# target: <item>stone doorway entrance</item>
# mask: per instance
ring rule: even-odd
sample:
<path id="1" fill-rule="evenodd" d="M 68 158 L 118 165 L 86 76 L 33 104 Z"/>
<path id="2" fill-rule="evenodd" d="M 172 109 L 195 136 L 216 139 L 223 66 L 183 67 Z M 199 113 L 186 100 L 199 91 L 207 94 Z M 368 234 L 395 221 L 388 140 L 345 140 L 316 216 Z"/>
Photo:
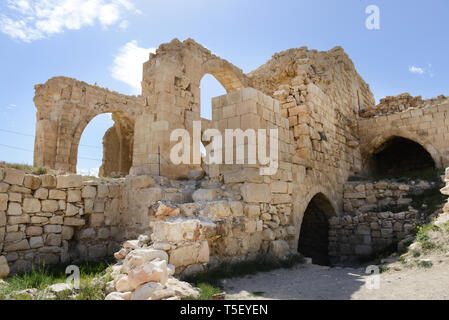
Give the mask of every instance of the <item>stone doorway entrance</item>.
<path id="1" fill-rule="evenodd" d="M 312 263 L 320 265 L 330 265 L 328 250 L 329 225 L 328 221 L 329 217 L 335 215 L 335 211 L 327 198 L 322 194 L 317 194 L 311 200 L 305 212 L 301 226 L 300 234 L 298 242 L 298 252 L 307 257 L 312 258 Z"/>

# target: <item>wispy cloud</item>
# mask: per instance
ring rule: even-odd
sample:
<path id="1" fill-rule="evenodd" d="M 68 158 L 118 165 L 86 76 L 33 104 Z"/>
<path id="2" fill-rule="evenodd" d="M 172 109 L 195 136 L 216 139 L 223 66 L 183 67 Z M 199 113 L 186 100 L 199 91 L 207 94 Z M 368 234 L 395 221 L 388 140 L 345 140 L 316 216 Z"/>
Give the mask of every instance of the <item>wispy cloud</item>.
<path id="1" fill-rule="evenodd" d="M 134 93 L 138 94 L 140 93 L 142 76 L 142 66 L 149 58 L 149 54 L 155 52 L 155 48 L 147 48 L 139 47 L 137 41 L 134 40 L 129 42 L 119 49 L 119 53 L 115 56 L 114 63 L 111 69 L 111 73 L 112 77 L 127 84 L 132 88 Z"/>
<path id="2" fill-rule="evenodd" d="M 424 74 L 425 72 L 425 70 L 423 68 L 415 66 L 409 66 L 409 70 L 411 73 L 418 74 Z"/>
<path id="3" fill-rule="evenodd" d="M 139 13 L 135 8 L 131 0 L 7 0 L 5 13 L 0 13 L 0 31 L 15 39 L 28 42 L 46 38 L 54 34 L 61 33 L 65 30 L 78 30 L 86 26 L 92 26 L 98 24 L 105 28 L 121 21 L 123 22 L 122 16 L 125 11 L 132 11 Z"/>
<path id="4" fill-rule="evenodd" d="M 88 169 L 81 168 L 77 168 L 77 173 L 82 175 L 89 176 L 93 176 L 98 177 L 99 173 L 99 168 L 86 168 Z"/>
<path id="5" fill-rule="evenodd" d="M 414 65 L 410 66 L 409 67 L 409 72 L 416 74 L 422 75 L 426 74 L 430 77 L 433 78 L 435 75 L 432 64 L 428 62 L 426 67 L 419 67 Z"/>

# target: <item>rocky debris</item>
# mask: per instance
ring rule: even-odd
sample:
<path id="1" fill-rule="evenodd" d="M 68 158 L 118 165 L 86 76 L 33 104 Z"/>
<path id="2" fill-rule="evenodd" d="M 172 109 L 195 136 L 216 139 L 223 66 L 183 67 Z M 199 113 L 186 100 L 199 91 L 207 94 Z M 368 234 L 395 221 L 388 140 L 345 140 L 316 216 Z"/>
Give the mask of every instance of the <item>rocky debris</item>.
<path id="1" fill-rule="evenodd" d="M 441 95 L 433 99 L 423 100 L 421 96 L 414 97 L 407 93 L 403 93 L 395 96 L 388 96 L 380 100 L 379 104 L 375 106 L 368 106 L 361 110 L 359 114 L 361 118 L 369 118 L 377 116 L 382 116 L 408 110 L 418 109 L 426 107 L 426 106 L 439 104 L 447 100 L 447 96 Z"/>
<path id="2" fill-rule="evenodd" d="M 156 300 L 179 299 L 189 297 L 196 298 L 199 294 L 199 290 L 192 287 L 190 284 L 180 281 L 173 277 L 175 270 L 175 265 L 168 264 L 169 256 L 164 250 L 159 249 L 155 249 L 141 242 L 137 248 L 131 248 L 128 244 L 127 248 L 123 248 L 115 255 L 122 257 L 117 264 L 113 266 L 112 276 L 114 280 L 106 284 L 107 294 L 105 300 Z"/>

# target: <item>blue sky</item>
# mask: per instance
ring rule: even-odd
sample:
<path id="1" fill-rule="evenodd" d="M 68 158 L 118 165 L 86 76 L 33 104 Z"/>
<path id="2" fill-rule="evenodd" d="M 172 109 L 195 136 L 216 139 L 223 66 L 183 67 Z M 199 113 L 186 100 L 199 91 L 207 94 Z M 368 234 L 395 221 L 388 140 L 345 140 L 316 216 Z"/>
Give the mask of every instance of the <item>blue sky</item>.
<path id="1" fill-rule="evenodd" d="M 175 38 L 182 40 L 191 37 L 215 53 L 248 72 L 263 64 L 276 52 L 295 47 L 307 46 L 312 49 L 328 50 L 338 45 L 343 47 L 354 62 L 359 73 L 370 85 L 377 100 L 385 96 L 407 92 L 427 98 L 449 93 L 449 18 L 449 4 L 447 0 L 409 1 L 373 0 L 302 0 L 254 1 L 170 0 L 158 1 L 136 0 L 2 0 L 0 6 L 0 160 L 12 162 L 31 163 L 35 128 L 34 86 L 54 76 L 64 75 L 112 89 L 125 94 L 138 94 L 140 63 L 156 47 Z M 101 141 L 104 133 L 113 123 L 106 114 L 94 119 L 83 134 L 79 154 L 78 167 L 84 172 L 100 167 L 102 154 Z M 202 82 L 203 109 L 207 111 L 210 98 L 225 92 L 212 77 L 205 77 Z M 368 16 L 364 11 L 369 4 L 380 8 L 380 30 L 368 30 L 364 24 Z M 12 149 L 4 146 L 14 146 L 25 150 Z"/>

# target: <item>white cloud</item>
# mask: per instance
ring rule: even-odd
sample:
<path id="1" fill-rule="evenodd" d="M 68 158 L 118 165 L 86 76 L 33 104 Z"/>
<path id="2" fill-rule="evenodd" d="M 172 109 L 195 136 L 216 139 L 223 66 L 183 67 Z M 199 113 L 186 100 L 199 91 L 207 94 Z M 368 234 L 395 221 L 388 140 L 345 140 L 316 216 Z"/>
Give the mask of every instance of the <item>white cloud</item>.
<path id="1" fill-rule="evenodd" d="M 425 72 L 424 68 L 414 66 L 410 66 L 409 69 L 409 70 L 411 73 L 420 74 L 424 74 Z"/>
<path id="2" fill-rule="evenodd" d="M 99 175 L 99 168 L 91 168 L 85 169 L 81 168 L 77 168 L 77 173 L 81 175 L 90 176 L 98 177 Z"/>
<path id="3" fill-rule="evenodd" d="M 124 11 L 134 11 L 134 13 L 140 13 L 135 8 L 131 0 L 7 0 L 7 8 L 9 9 L 7 14 L 0 14 L 0 31 L 8 35 L 13 38 L 28 42 L 45 38 L 53 34 L 61 33 L 65 30 L 78 30 L 85 26 L 92 26 L 98 23 L 105 28 L 122 21 L 122 15 Z"/>
<path id="4" fill-rule="evenodd" d="M 155 54 L 155 48 L 145 48 L 139 47 L 137 41 L 134 40 L 127 43 L 127 44 L 120 48 L 118 54 L 115 56 L 114 63 L 111 69 L 111 73 L 112 77 L 127 84 L 133 88 L 134 93 L 138 94 L 140 93 L 142 76 L 142 66 L 144 62 L 148 61 L 150 52 Z"/>

